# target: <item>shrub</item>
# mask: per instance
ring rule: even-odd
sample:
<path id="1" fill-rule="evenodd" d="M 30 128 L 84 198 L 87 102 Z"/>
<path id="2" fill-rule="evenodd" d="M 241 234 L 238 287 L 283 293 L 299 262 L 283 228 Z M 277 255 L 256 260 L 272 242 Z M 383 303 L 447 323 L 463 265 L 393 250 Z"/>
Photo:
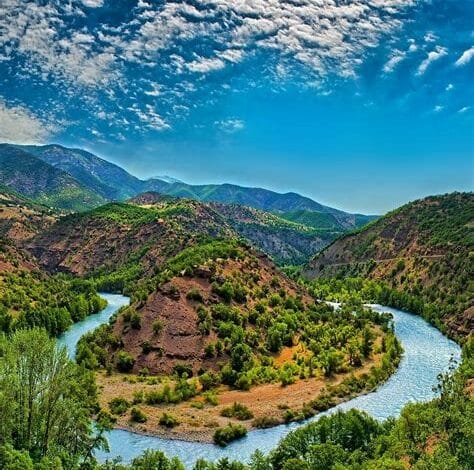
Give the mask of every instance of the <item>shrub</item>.
<path id="1" fill-rule="evenodd" d="M 193 376 L 193 371 L 191 366 L 187 364 L 175 364 L 173 368 L 173 373 L 180 377 L 188 378 Z"/>
<path id="2" fill-rule="evenodd" d="M 133 407 L 131 410 L 131 421 L 139 423 L 143 423 L 147 421 L 147 418 L 145 414 L 142 410 L 137 407 Z"/>
<path id="3" fill-rule="evenodd" d="M 140 391 L 135 391 L 133 394 L 133 399 L 132 403 L 135 405 L 136 404 L 143 403 L 144 399 L 144 391 L 142 390 L 138 390 Z"/>
<path id="4" fill-rule="evenodd" d="M 207 403 L 214 406 L 217 406 L 218 402 L 217 396 L 215 392 L 208 391 L 203 394 L 204 398 L 206 402 Z"/>
<path id="5" fill-rule="evenodd" d="M 239 420 L 248 420 L 253 418 L 253 414 L 245 405 L 235 402 L 232 406 L 224 408 L 221 412 L 221 416 L 231 418 L 233 417 Z"/>
<path id="6" fill-rule="evenodd" d="M 189 300 L 197 301 L 202 302 L 203 300 L 203 298 L 202 294 L 200 290 L 196 288 L 193 288 L 187 293 L 186 298 Z"/>
<path id="7" fill-rule="evenodd" d="M 211 371 L 208 371 L 199 376 L 199 380 L 203 389 L 204 390 L 208 390 L 213 387 L 218 386 L 221 380 L 221 379 L 220 375 Z"/>
<path id="8" fill-rule="evenodd" d="M 172 428 L 178 425 L 179 421 L 172 415 L 167 413 L 163 413 L 159 420 L 159 424 L 168 428 Z"/>
<path id="9" fill-rule="evenodd" d="M 152 325 L 152 329 L 154 334 L 157 335 L 163 330 L 164 326 L 163 322 L 161 320 L 157 319 L 158 320 L 153 321 Z"/>
<path id="10" fill-rule="evenodd" d="M 252 423 L 253 426 L 257 428 L 269 428 L 277 425 L 280 423 L 278 419 L 273 417 L 267 416 L 260 416 L 262 417 L 255 418 Z"/>
<path id="11" fill-rule="evenodd" d="M 206 356 L 206 357 L 211 358 L 215 357 L 216 353 L 215 343 L 213 342 L 211 342 L 207 344 L 204 349 Z"/>
<path id="12" fill-rule="evenodd" d="M 109 407 L 112 413 L 118 415 L 122 415 L 127 411 L 130 406 L 130 402 L 127 400 L 121 397 L 117 397 L 112 399 L 109 403 Z"/>
<path id="13" fill-rule="evenodd" d="M 130 322 L 130 324 L 133 329 L 140 329 L 141 327 L 141 318 L 139 314 L 135 312 L 131 315 Z"/>
<path id="14" fill-rule="evenodd" d="M 235 425 L 229 423 L 227 426 L 219 428 L 215 431 L 213 438 L 215 443 L 220 446 L 224 447 L 233 441 L 239 439 L 247 435 L 247 429 L 243 426 L 239 424 Z"/>
<path id="15" fill-rule="evenodd" d="M 120 351 L 118 354 L 117 359 L 117 369 L 121 372 L 130 372 L 132 369 L 135 362 L 134 358 L 128 353 L 124 351 Z"/>

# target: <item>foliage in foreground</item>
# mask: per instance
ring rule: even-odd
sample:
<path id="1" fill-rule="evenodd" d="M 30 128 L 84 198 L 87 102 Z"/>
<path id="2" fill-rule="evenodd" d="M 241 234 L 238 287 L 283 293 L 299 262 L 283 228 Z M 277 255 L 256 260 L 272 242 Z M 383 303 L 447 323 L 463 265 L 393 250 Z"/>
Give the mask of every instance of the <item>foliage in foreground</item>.
<path id="1" fill-rule="evenodd" d="M 223 459 L 216 463 L 197 461 L 194 470 L 372 470 L 385 469 L 395 470 L 409 468 L 416 470 L 465 470 L 473 468 L 474 458 L 473 401 L 466 390 L 466 384 L 474 375 L 474 339 L 466 343 L 463 352 L 463 363 L 458 372 L 440 377 L 439 398 L 427 403 L 408 404 L 397 419 L 390 419 L 382 423 L 359 411 L 338 412 L 293 431 L 267 457 L 257 451 L 248 465 Z M 99 413 L 98 435 L 92 436 L 89 416 L 95 405 L 93 379 L 85 372 L 67 360 L 64 350 L 56 350 L 53 342 L 43 330 L 16 331 L 10 338 L 2 337 L 0 344 L 0 468 L 7 470 L 91 470 L 183 470 L 184 466 L 175 458 L 169 459 L 160 451 L 148 450 L 129 465 L 114 461 L 97 465 L 92 456 L 93 449 L 104 444 L 101 433 L 106 420 L 101 421 Z"/>
<path id="2" fill-rule="evenodd" d="M 33 468 L 33 462 L 43 469 L 76 468 L 79 463 L 93 462 L 92 451 L 104 443 L 100 432 L 94 436 L 92 430 L 91 414 L 96 410 L 96 390 L 93 376 L 69 360 L 65 349 L 57 349 L 55 340 L 50 338 L 44 329 L 17 330 L 9 337 L 0 335 L 0 469 L 24 469 Z"/>

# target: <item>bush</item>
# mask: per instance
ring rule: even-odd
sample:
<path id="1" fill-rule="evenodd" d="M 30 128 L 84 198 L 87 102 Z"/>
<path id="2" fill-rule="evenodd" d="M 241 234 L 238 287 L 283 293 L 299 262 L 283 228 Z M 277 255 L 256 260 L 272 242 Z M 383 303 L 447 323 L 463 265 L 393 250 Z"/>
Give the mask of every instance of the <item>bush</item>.
<path id="1" fill-rule="evenodd" d="M 141 327 L 141 318 L 139 314 L 135 312 L 131 315 L 130 322 L 130 324 L 133 329 L 140 329 Z"/>
<path id="2" fill-rule="evenodd" d="M 164 326 L 163 322 L 161 320 L 157 319 L 158 320 L 153 321 L 152 325 L 152 329 L 154 334 L 157 335 L 163 330 Z"/>
<path id="3" fill-rule="evenodd" d="M 213 438 L 215 443 L 220 446 L 224 447 L 233 441 L 239 439 L 247 435 L 247 429 L 243 426 L 239 424 L 235 425 L 230 423 L 227 426 L 219 428 L 215 431 Z"/>
<path id="4" fill-rule="evenodd" d="M 248 420 L 253 418 L 253 414 L 246 406 L 236 402 L 232 406 L 224 408 L 221 412 L 221 416 L 231 418 L 233 417 L 239 420 Z"/>
<path id="5" fill-rule="evenodd" d="M 208 371 L 199 376 L 199 380 L 203 389 L 203 390 L 207 390 L 220 384 L 221 379 L 220 375 L 211 371 Z"/>
<path id="6" fill-rule="evenodd" d="M 117 359 L 117 369 L 121 372 L 130 372 L 132 369 L 134 365 L 135 361 L 133 357 L 128 353 L 124 351 L 120 351 L 118 354 Z"/>
<path id="7" fill-rule="evenodd" d="M 186 298 L 189 300 L 197 301 L 202 302 L 203 300 L 203 298 L 202 294 L 200 290 L 196 288 L 193 288 L 187 293 Z"/>
<path id="8" fill-rule="evenodd" d="M 191 366 L 187 364 L 175 364 L 173 368 L 173 373 L 177 375 L 177 376 L 181 378 L 182 377 L 186 378 L 194 376 L 193 375 L 193 371 Z"/>
<path id="9" fill-rule="evenodd" d="M 109 407 L 112 413 L 118 415 L 122 415 L 127 411 L 130 406 L 130 402 L 127 400 L 121 397 L 117 397 L 112 399 L 109 403 Z"/>
<path id="10" fill-rule="evenodd" d="M 253 426 L 257 428 L 269 428 L 277 425 L 281 422 L 276 418 L 267 416 L 260 416 L 262 417 L 255 418 L 252 423 Z"/>
<path id="11" fill-rule="evenodd" d="M 147 421 L 147 418 L 144 412 L 140 409 L 134 406 L 131 410 L 131 421 L 139 423 L 143 423 Z"/>
<path id="12" fill-rule="evenodd" d="M 159 424 L 168 428 L 172 428 L 177 426 L 180 422 L 172 415 L 167 413 L 163 413 L 159 420 Z"/>

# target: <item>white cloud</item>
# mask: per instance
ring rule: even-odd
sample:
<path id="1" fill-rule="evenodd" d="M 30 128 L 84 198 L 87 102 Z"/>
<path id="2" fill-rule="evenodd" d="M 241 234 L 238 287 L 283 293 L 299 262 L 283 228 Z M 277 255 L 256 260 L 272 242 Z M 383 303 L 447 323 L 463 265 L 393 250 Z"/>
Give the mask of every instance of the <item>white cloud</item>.
<path id="1" fill-rule="evenodd" d="M 150 105 L 146 105 L 145 110 L 140 109 L 137 105 L 135 105 L 128 109 L 135 113 L 142 123 L 146 128 L 161 131 L 167 130 L 171 128 L 170 124 L 159 114 L 155 111 L 154 107 Z"/>
<path id="2" fill-rule="evenodd" d="M 440 46 L 436 46 L 435 50 L 429 52 L 426 58 L 421 63 L 417 71 L 417 75 L 423 75 L 431 64 L 436 61 L 447 55 L 448 53 L 446 48 Z"/>
<path id="3" fill-rule="evenodd" d="M 474 47 L 471 47 L 471 48 L 463 52 L 462 54 L 455 63 L 456 66 L 463 66 L 468 64 L 474 57 Z"/>
<path id="4" fill-rule="evenodd" d="M 398 50 L 394 51 L 391 57 L 386 63 L 383 68 L 384 73 L 389 73 L 393 71 L 399 63 L 403 61 L 406 57 L 406 53 L 402 51 Z"/>
<path id="5" fill-rule="evenodd" d="M 436 105 L 434 108 L 434 112 L 437 113 L 441 112 L 444 108 L 444 106 L 440 105 Z"/>
<path id="6" fill-rule="evenodd" d="M 104 0 L 82 0 L 82 2 L 86 7 L 93 8 L 97 8 L 103 6 Z"/>
<path id="7" fill-rule="evenodd" d="M 458 113 L 462 113 L 461 114 L 466 112 L 470 110 L 470 107 L 469 106 L 465 106 L 458 110 Z"/>
<path id="8" fill-rule="evenodd" d="M 149 110 L 140 99 L 144 95 L 153 97 L 157 106 L 165 105 L 169 109 L 188 109 L 190 95 L 194 90 L 180 85 L 191 80 L 205 86 L 205 77 L 196 78 L 193 74 L 207 74 L 230 67 L 264 51 L 267 62 L 262 59 L 262 75 L 266 70 L 270 80 L 281 83 L 294 76 L 303 77 L 302 82 L 324 87 L 331 76 L 346 78 L 357 77 L 358 71 L 370 51 L 402 27 L 406 11 L 421 0 L 353 0 L 349 2 L 334 0 L 172 0 L 164 2 L 141 0 L 123 18 L 123 22 L 107 21 L 97 23 L 87 21 L 90 9 L 104 6 L 104 0 L 38 1 L 0 0 L 0 61 L 14 65 L 12 75 L 41 80 L 57 86 L 57 107 L 64 107 L 63 97 L 84 97 L 84 110 L 88 105 L 96 116 L 98 107 L 108 111 L 108 104 L 113 104 L 113 109 L 133 109 L 129 124 L 132 129 L 147 127 L 166 129 L 171 127 L 171 117 Z M 403 58 L 393 56 L 386 65 L 386 71 L 393 70 Z M 152 83 L 158 77 L 165 85 L 154 89 Z M 407 54 L 417 45 L 411 40 Z M 247 86 L 259 86 L 256 80 Z M 120 119 L 111 124 L 120 127 Z"/>
<path id="9" fill-rule="evenodd" d="M 446 86 L 445 91 L 450 91 L 454 89 L 454 85 L 451 83 L 450 83 Z"/>
<path id="10" fill-rule="evenodd" d="M 438 36 L 434 34 L 434 33 L 430 31 L 431 32 L 427 32 L 424 37 L 425 42 L 436 42 L 438 38 Z"/>
<path id="11" fill-rule="evenodd" d="M 234 118 L 230 118 L 228 119 L 216 121 L 214 123 L 217 127 L 223 131 L 228 133 L 232 133 L 237 132 L 244 129 L 245 128 L 245 124 L 243 120 Z"/>
<path id="12" fill-rule="evenodd" d="M 4 101 L 0 99 L 0 142 L 28 144 L 44 143 L 57 129 L 55 125 L 45 123 L 26 108 L 20 105 L 8 107 Z"/>
<path id="13" fill-rule="evenodd" d="M 219 58 L 209 58 L 199 57 L 199 58 L 191 62 L 186 65 L 189 70 L 193 72 L 200 73 L 207 73 L 218 70 L 223 69 L 225 65 L 224 61 Z"/>
<path id="14" fill-rule="evenodd" d="M 218 52 L 219 57 L 233 63 L 237 63 L 241 61 L 242 60 L 244 56 L 244 52 L 240 49 L 228 49 L 219 53 Z"/>

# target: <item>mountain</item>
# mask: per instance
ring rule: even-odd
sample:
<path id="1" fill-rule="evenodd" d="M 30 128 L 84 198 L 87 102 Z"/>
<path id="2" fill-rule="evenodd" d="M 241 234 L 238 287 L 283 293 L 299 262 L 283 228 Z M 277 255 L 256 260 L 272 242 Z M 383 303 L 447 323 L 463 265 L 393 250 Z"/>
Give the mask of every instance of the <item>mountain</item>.
<path id="1" fill-rule="evenodd" d="M 259 188 L 248 188 L 230 184 L 210 185 L 189 185 L 169 177 L 155 178 L 143 181 L 131 175 L 122 168 L 81 149 L 73 149 L 58 145 L 47 145 L 43 146 L 2 144 L 0 148 L 0 160 L 3 164 L 0 182 L 37 202 L 71 212 L 90 209 L 110 201 L 123 201 L 143 193 L 157 193 L 214 204 L 213 209 L 221 214 L 233 229 L 282 264 L 298 264 L 306 262 L 311 256 L 339 236 L 372 220 L 375 216 L 347 213 L 321 204 L 295 193 L 282 194 Z"/>
<path id="2" fill-rule="evenodd" d="M 290 214 L 287 218 L 291 220 L 291 213 L 297 211 L 305 211 L 308 215 L 315 214 L 324 218 L 329 217 L 333 222 L 333 226 L 341 230 L 353 229 L 359 226 L 363 220 L 359 214 L 351 214 L 317 203 L 311 199 L 292 192 L 283 194 L 260 188 L 250 188 L 231 184 L 205 185 L 191 185 L 184 183 L 177 183 L 166 184 L 159 180 L 148 180 L 146 187 L 147 191 L 155 191 L 178 197 L 190 198 L 206 202 L 217 202 L 229 204 L 238 204 L 269 212 L 275 212 L 285 217 L 286 212 Z M 363 216 L 371 220 L 376 216 Z"/>
<path id="3" fill-rule="evenodd" d="M 57 216 L 54 211 L 47 207 L 34 202 L 5 186 L 0 184 L 0 237 L 16 242 L 27 240 L 47 228 L 57 220 Z"/>
<path id="4" fill-rule="evenodd" d="M 424 303 L 424 314 L 438 326 L 447 328 L 454 335 L 467 334 L 474 329 L 473 287 L 471 282 L 474 273 L 472 259 L 474 248 L 474 193 L 453 193 L 440 196 L 429 197 L 407 204 L 372 223 L 355 233 L 349 234 L 335 241 L 315 257 L 304 270 L 304 274 L 311 279 L 336 277 L 340 278 L 357 276 L 385 282 L 391 289 L 413 298 L 413 307 L 419 309 L 417 299 Z"/>
<path id="5" fill-rule="evenodd" d="M 130 174 L 120 167 L 96 156 L 89 152 L 79 149 L 74 149 L 68 148 L 58 145 L 47 145 L 43 146 L 15 146 L 39 158 L 45 162 L 68 173 L 83 185 L 108 200 L 122 200 L 132 196 L 140 192 L 143 187 L 143 182 Z"/>
<path id="6" fill-rule="evenodd" d="M 88 187 L 81 184 L 68 173 L 43 161 L 32 154 L 12 145 L 0 144 L 0 184 L 5 185 L 19 193 L 47 206 L 76 211 L 102 204 L 106 201 L 98 194 Z"/>
<path id="7" fill-rule="evenodd" d="M 236 204 L 211 203 L 200 203 L 220 215 L 223 222 L 233 229 L 237 234 L 246 239 L 255 247 L 267 254 L 280 264 L 302 264 L 340 234 L 340 230 L 330 230 L 318 231 L 305 225 L 289 221 L 275 214 Z M 154 192 L 147 192 L 130 199 L 129 203 L 147 207 L 163 207 L 171 201 L 177 202 L 179 199 L 172 196 L 167 196 Z"/>
<path id="8" fill-rule="evenodd" d="M 344 223 L 341 222 L 341 218 L 336 216 L 330 212 L 323 212 L 304 209 L 300 209 L 287 212 L 283 212 L 279 214 L 282 218 L 320 230 L 327 230 L 327 229 L 339 231 L 347 229 L 348 227 L 357 228 L 361 227 L 379 217 L 374 215 L 352 214 L 348 214 L 344 219 Z"/>

